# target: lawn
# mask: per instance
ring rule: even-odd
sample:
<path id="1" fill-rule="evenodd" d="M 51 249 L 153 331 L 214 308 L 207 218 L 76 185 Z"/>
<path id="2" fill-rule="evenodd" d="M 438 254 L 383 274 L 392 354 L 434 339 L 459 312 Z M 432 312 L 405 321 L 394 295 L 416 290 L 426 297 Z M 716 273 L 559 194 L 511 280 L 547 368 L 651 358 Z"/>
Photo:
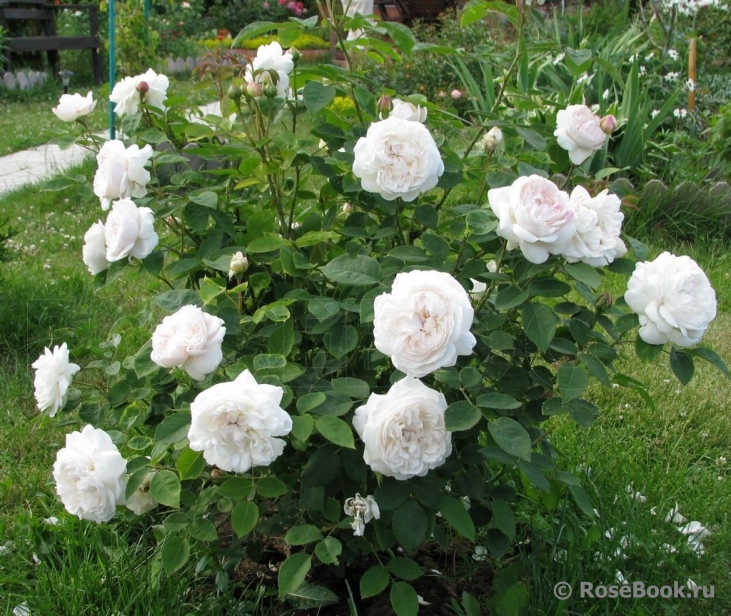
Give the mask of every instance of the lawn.
<path id="1" fill-rule="evenodd" d="M 10 92 L 0 89 L 0 156 L 2 156 L 47 143 L 64 128 L 63 124 L 50 110 L 57 105 L 62 92 L 56 84 L 47 84 L 32 92 Z M 108 112 L 107 99 L 109 91 L 108 86 L 74 88 L 72 83 L 70 94 L 76 91 L 85 96 L 88 91 L 92 91 L 97 104 L 95 111 L 87 117 L 88 125 L 92 131 L 102 132 L 108 129 Z M 195 80 L 172 77 L 171 83 L 176 92 L 190 100 L 190 106 L 206 104 L 212 100 L 209 94 L 199 90 Z"/>

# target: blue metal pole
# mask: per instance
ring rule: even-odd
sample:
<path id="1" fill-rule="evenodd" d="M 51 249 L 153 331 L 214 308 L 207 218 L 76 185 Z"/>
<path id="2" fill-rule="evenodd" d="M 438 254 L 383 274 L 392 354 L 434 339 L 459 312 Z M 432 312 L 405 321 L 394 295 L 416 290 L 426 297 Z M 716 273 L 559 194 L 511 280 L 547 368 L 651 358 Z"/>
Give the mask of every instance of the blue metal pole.
<path id="1" fill-rule="evenodd" d="M 109 20 L 109 44 L 108 55 L 109 77 L 109 84 L 110 92 L 116 82 L 116 13 L 115 0 L 109 0 L 108 4 Z M 109 100 L 109 139 L 115 139 L 115 124 L 114 103 Z"/>
<path id="2" fill-rule="evenodd" d="M 144 17 L 146 22 L 149 22 L 150 10 L 151 0 L 144 0 Z"/>

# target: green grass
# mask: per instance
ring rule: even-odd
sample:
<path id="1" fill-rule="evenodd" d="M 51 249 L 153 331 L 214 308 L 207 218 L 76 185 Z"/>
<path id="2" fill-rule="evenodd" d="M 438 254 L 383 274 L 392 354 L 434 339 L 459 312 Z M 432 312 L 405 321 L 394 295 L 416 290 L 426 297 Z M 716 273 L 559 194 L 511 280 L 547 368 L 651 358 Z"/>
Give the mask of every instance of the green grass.
<path id="1" fill-rule="evenodd" d="M 50 83 L 32 92 L 10 93 L 6 90 L 0 90 L 0 156 L 2 156 L 47 143 L 60 131 L 64 131 L 69 126 L 54 115 L 51 109 L 57 105 L 62 92 L 59 86 Z M 109 89 L 107 84 L 100 87 L 76 86 L 72 82 L 69 93 L 78 92 L 84 96 L 89 91 L 93 92 L 97 105 L 95 109 L 86 119 L 91 130 L 98 132 L 108 129 L 108 101 Z M 195 81 L 172 77 L 169 91 L 177 96 L 183 96 L 189 100 L 191 106 L 208 103 L 215 98 L 209 92 L 197 90 Z"/>
<path id="2" fill-rule="evenodd" d="M 709 364 L 700 363 L 690 384 L 684 388 L 673 375 L 667 359 L 655 364 L 642 364 L 635 358 L 619 361 L 617 370 L 645 382 L 656 404 L 652 409 L 633 391 L 593 385 L 589 397 L 603 412 L 591 429 L 581 429 L 569 417 L 558 417 L 551 438 L 562 458 L 559 466 L 582 477 L 600 515 L 595 524 L 569 510 L 548 515 L 536 515 L 525 523 L 531 530 L 531 542 L 525 551 L 533 614 L 727 614 L 731 609 L 731 581 L 729 577 L 731 534 L 731 430 L 726 409 L 731 393 L 731 382 Z M 553 586 L 560 581 L 572 582 L 576 593 L 579 581 L 608 585 L 613 584 L 618 570 L 631 582 L 642 581 L 647 585 L 684 584 L 689 578 L 701 586 L 715 586 L 715 599 L 605 599 L 557 601 L 553 595 Z M 676 247 L 675 254 L 690 254 L 705 268 L 718 295 L 720 308 L 728 310 L 731 294 L 727 253 L 711 248 L 698 250 Z M 688 548 L 686 537 L 677 530 L 678 525 L 664 521 L 667 512 L 676 505 L 688 521 L 699 521 L 713 532 L 704 542 L 706 552 L 701 557 Z M 709 329 L 703 343 L 717 351 L 728 362 L 731 357 L 731 314 L 722 311 Z M 615 296 L 623 291 L 624 280 L 617 276 L 609 285 Z M 638 491 L 647 499 L 643 503 L 632 495 Z"/>

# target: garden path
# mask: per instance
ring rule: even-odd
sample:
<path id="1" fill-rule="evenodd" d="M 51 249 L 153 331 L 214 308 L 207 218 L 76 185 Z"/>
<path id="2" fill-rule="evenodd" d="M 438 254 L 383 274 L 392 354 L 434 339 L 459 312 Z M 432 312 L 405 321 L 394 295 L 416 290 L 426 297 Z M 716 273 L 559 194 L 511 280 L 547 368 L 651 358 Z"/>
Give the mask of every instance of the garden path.
<path id="1" fill-rule="evenodd" d="M 92 153 L 78 144 L 63 150 L 56 145 L 52 144 L 48 144 L 0 157 L 0 194 L 12 191 L 26 185 L 44 181 L 82 162 L 85 157 Z M 203 115 L 210 114 L 220 115 L 220 107 L 218 101 L 198 107 Z M 99 136 L 106 137 L 106 133 L 100 133 Z"/>

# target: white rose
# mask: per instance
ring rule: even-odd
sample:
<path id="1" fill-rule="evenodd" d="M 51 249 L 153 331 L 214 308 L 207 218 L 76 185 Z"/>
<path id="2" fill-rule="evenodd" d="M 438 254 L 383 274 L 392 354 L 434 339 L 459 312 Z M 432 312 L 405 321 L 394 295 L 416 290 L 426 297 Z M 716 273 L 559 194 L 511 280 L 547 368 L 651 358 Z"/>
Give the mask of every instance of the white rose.
<path id="1" fill-rule="evenodd" d="M 392 100 L 393 107 L 388 116 L 410 121 L 414 121 L 422 123 L 426 121 L 428 111 L 427 108 L 415 105 L 412 103 L 398 99 Z"/>
<path id="2" fill-rule="evenodd" d="M 624 297 L 627 304 L 639 317 L 640 326 L 639 335 L 646 343 L 659 345 L 669 341 L 685 348 L 697 344 L 716 315 L 716 294 L 703 270 L 689 256 L 677 256 L 665 251 L 653 261 L 638 263 L 629 281 Z"/>
<path id="3" fill-rule="evenodd" d="M 563 249 L 562 254 L 569 263 L 580 261 L 596 267 L 601 267 L 610 263 L 616 258 L 623 256 L 627 251 L 626 246 L 619 236 L 624 216 L 620 211 L 621 201 L 616 195 L 610 195 L 606 189 L 593 198 L 583 186 L 576 186 L 572 192 L 570 198 L 571 208 L 574 214 L 572 221 L 576 229 L 576 234 L 571 237 Z"/>
<path id="4" fill-rule="evenodd" d="M 134 197 L 144 197 L 147 193 L 146 185 L 150 182 L 150 173 L 144 167 L 152 156 L 153 152 L 151 146 L 147 145 L 141 150 L 136 144 L 126 148 L 120 140 L 109 140 L 103 145 L 97 156 L 98 168 L 95 174 L 93 182 L 94 193 L 101 199 L 102 209 L 107 210 L 112 200 Z"/>
<path id="5" fill-rule="evenodd" d="M 137 515 L 141 515 L 153 509 L 159 504 L 152 496 L 150 492 L 150 484 L 155 474 L 154 472 L 148 472 L 141 485 L 135 491 L 125 503 L 127 508 Z"/>
<path id="6" fill-rule="evenodd" d="M 557 115 L 557 128 L 554 133 L 560 146 L 568 151 L 570 160 L 574 165 L 579 165 L 589 158 L 593 151 L 601 149 L 604 145 L 606 136 L 600 125 L 601 119 L 596 115 L 585 105 L 570 105 L 564 110 L 560 110 Z"/>
<path id="7" fill-rule="evenodd" d="M 376 348 L 390 357 L 395 367 L 410 376 L 422 377 L 440 368 L 455 365 L 458 355 L 470 355 L 477 341 L 470 331 L 474 315 L 467 291 L 450 275 L 444 272 L 415 270 L 407 273 L 399 273 L 394 280 L 391 292 L 376 297 L 374 304 L 374 336 Z"/>
<path id="8" fill-rule="evenodd" d="M 226 471 L 243 473 L 255 466 L 268 466 L 283 453 L 285 441 L 275 437 L 288 435 L 292 428 L 292 420 L 288 413 L 279 406 L 284 392 L 281 387 L 265 384 L 258 384 L 250 372 L 246 369 L 232 382 L 217 384 L 198 394 L 191 406 L 191 424 L 188 436 L 191 450 L 202 451 L 205 459 L 208 463 Z"/>
<path id="9" fill-rule="evenodd" d="M 448 405 L 443 394 L 427 387 L 416 378 L 407 377 L 393 385 L 385 395 L 371 394 L 366 404 L 356 409 L 352 424 L 365 444 L 364 459 L 373 471 L 402 480 L 417 476 L 424 476 L 430 470 L 441 466 L 452 452 L 451 435 L 445 428 L 444 413 Z"/>
<path id="10" fill-rule="evenodd" d="M 380 194 L 383 198 L 390 201 L 400 197 L 405 201 L 413 201 L 418 195 L 427 191 L 436 186 L 440 177 L 445 170 L 437 145 L 426 127 L 422 123 L 391 116 L 388 118 L 371 124 L 365 137 L 361 137 L 354 148 L 353 174 L 361 180 L 362 188 L 367 192 Z"/>
<path id="11" fill-rule="evenodd" d="M 488 202 L 499 220 L 496 233 L 507 240 L 508 251 L 519 247 L 528 261 L 539 264 L 545 262 L 550 254 L 560 254 L 565 244 L 576 231 L 572 221 L 573 216 L 568 194 L 561 190 L 552 182 L 537 175 L 518 178 L 511 186 L 488 190 Z"/>
<path id="12" fill-rule="evenodd" d="M 159 239 L 157 234 L 154 230 L 154 215 L 151 209 L 144 207 L 138 208 L 131 199 L 121 199 L 114 203 L 106 221 L 105 230 L 106 256 L 107 261 L 114 262 L 127 257 L 132 257 L 142 259 L 148 256 L 158 244 Z"/>
<path id="13" fill-rule="evenodd" d="M 72 122 L 83 116 L 87 115 L 95 109 L 96 102 L 93 98 L 91 90 L 85 98 L 76 92 L 72 95 L 68 94 L 64 94 L 60 97 L 58 106 L 52 109 L 53 113 L 61 120 L 65 122 Z"/>
<path id="14" fill-rule="evenodd" d="M 83 262 L 88 267 L 90 274 L 95 275 L 105 270 L 110 266 L 106 256 L 105 227 L 101 220 L 91 226 L 84 236 L 84 245 L 82 250 Z"/>
<path id="15" fill-rule="evenodd" d="M 147 83 L 147 90 L 143 96 L 145 104 L 161 109 L 165 108 L 164 102 L 167 97 L 167 90 L 169 86 L 169 80 L 167 76 L 163 74 L 157 74 L 153 69 L 148 69 L 145 73 L 136 77 L 138 85 L 142 82 Z"/>
<path id="16" fill-rule="evenodd" d="M 255 82 L 264 85 L 273 81 L 270 71 L 275 71 L 277 75 L 276 89 L 279 96 L 286 96 L 289 90 L 289 75 L 295 66 L 292 55 L 289 51 L 285 53 L 279 42 L 275 41 L 269 44 L 260 46 L 250 68 L 246 70 L 245 78 L 246 84 Z"/>
<path id="17" fill-rule="evenodd" d="M 194 380 L 202 380 L 217 368 L 223 358 L 221 344 L 226 331 L 223 320 L 204 312 L 198 306 L 186 305 L 173 314 L 164 318 L 162 323 L 158 325 L 152 337 L 152 345 L 151 360 L 161 366 L 167 368 L 182 366 Z"/>
<path id="18" fill-rule="evenodd" d="M 149 68 L 146 73 L 132 77 L 126 77 L 115 85 L 109 98 L 111 102 L 115 103 L 114 113 L 119 117 L 136 114 L 142 101 L 149 105 L 163 109 L 169 85 L 169 79 L 163 74 L 158 74 Z M 144 81 L 144 86 L 140 86 Z"/>
<path id="19" fill-rule="evenodd" d="M 100 429 L 95 429 L 90 425 L 86 425 L 81 432 L 73 432 L 66 435 L 66 446 L 58 452 L 53 468 L 53 475 L 56 485 L 56 490 L 68 512 L 81 518 L 99 523 L 111 520 L 115 513 L 117 505 L 124 501 L 126 462 L 107 433 Z"/>
<path id="20" fill-rule="evenodd" d="M 364 498 L 357 492 L 355 497 L 347 498 L 344 504 L 344 513 L 355 518 L 351 524 L 355 536 L 363 536 L 365 528 L 365 524 L 374 519 L 380 519 L 380 509 L 372 495 L 368 495 Z"/>
<path id="21" fill-rule="evenodd" d="M 69 362 L 69 354 L 67 345 L 65 341 L 61 346 L 55 346 L 52 351 L 45 347 L 44 352 L 31 366 L 35 369 L 34 388 L 34 393 L 37 403 L 37 408 L 41 411 L 48 410 L 49 417 L 54 417 L 57 411 L 65 405 L 67 397 L 67 393 L 73 377 L 80 369 L 79 365 Z"/>

